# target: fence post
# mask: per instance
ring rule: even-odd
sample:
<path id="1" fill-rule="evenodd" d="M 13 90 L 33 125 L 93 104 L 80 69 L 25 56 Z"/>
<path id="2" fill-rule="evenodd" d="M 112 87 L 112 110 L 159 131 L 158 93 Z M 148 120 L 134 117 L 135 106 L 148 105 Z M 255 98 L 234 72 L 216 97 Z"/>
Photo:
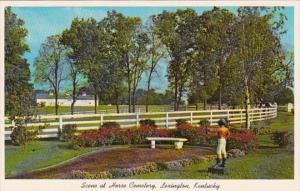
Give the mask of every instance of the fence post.
<path id="1" fill-rule="evenodd" d="M 61 132 L 63 127 L 63 117 L 61 116 L 59 116 L 59 132 Z"/>
<path id="2" fill-rule="evenodd" d="M 193 112 L 190 112 L 190 124 L 193 125 Z"/>
<path id="3" fill-rule="evenodd" d="M 212 126 L 212 111 L 210 111 L 210 126 Z"/>
<path id="4" fill-rule="evenodd" d="M 166 112 L 166 127 L 167 129 L 169 125 L 168 122 L 168 112 Z"/>
<path id="5" fill-rule="evenodd" d="M 230 113 L 228 109 L 227 112 L 227 120 L 230 121 Z"/>
<path id="6" fill-rule="evenodd" d="M 240 113 L 240 124 L 242 124 L 243 112 L 243 110 L 241 110 Z"/>
<path id="7" fill-rule="evenodd" d="M 12 127 L 15 127 L 15 121 L 13 120 L 10 122 L 12 123 Z"/>
<path id="8" fill-rule="evenodd" d="M 259 112 L 260 122 L 262 119 L 262 115 L 261 117 L 262 109 L 263 108 L 259 108 Z"/>
<path id="9" fill-rule="evenodd" d="M 138 128 L 139 124 L 139 115 L 140 114 L 136 113 L 136 125 Z"/>
<path id="10" fill-rule="evenodd" d="M 103 124 L 103 114 L 100 114 L 100 126 L 104 125 Z"/>

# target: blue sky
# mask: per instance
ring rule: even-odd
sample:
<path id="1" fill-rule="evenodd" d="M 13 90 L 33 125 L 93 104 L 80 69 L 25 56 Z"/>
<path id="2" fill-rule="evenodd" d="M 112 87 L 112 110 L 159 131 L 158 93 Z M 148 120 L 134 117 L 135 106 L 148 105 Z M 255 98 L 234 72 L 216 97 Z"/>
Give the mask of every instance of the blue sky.
<path id="1" fill-rule="evenodd" d="M 34 72 L 33 63 L 34 59 L 38 54 L 40 46 L 48 36 L 60 33 L 65 29 L 69 27 L 73 18 L 77 17 L 84 18 L 94 17 L 95 19 L 100 20 L 106 16 L 106 12 L 110 10 L 115 10 L 127 16 L 139 16 L 145 22 L 150 15 L 159 13 L 164 10 L 175 11 L 178 7 L 13 7 L 12 10 L 21 18 L 25 21 L 25 26 L 29 32 L 26 40 L 31 50 L 23 56 L 29 61 L 32 73 Z M 289 50 L 293 50 L 294 46 L 294 9 L 291 7 L 286 7 L 284 11 L 288 19 L 285 24 L 285 29 L 287 29 L 287 33 L 282 38 L 282 42 Z M 162 91 L 166 88 L 168 83 L 166 77 L 165 78 L 167 66 L 165 62 L 161 61 L 159 65 L 159 76 L 153 82 L 152 87 L 161 91 Z M 192 7 L 200 14 L 206 10 L 212 9 L 212 7 Z M 237 7 L 225 7 L 233 12 L 236 12 Z M 141 87 L 145 86 L 145 80 L 142 80 Z M 43 86 L 35 85 L 36 88 L 47 87 Z M 183 9 L 188 7 L 180 7 Z M 67 84 L 63 85 L 67 87 Z"/>

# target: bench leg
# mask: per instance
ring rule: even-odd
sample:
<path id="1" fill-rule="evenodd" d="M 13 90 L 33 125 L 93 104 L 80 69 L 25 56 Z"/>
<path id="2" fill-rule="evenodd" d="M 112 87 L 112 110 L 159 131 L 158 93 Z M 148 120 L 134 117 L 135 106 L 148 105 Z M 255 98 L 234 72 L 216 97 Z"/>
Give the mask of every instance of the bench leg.
<path id="1" fill-rule="evenodd" d="M 155 149 L 155 141 L 153 139 L 151 142 L 151 148 L 154 149 Z"/>
<path id="2" fill-rule="evenodd" d="M 183 145 L 183 142 L 175 142 L 174 145 L 175 145 L 175 149 L 182 149 Z"/>

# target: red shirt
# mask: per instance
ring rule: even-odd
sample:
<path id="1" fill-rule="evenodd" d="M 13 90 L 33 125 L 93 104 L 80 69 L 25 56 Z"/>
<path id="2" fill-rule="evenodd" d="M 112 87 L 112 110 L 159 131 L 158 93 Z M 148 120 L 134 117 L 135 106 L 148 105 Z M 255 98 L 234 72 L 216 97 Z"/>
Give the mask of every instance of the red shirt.
<path id="1" fill-rule="evenodd" d="M 227 139 L 230 134 L 228 128 L 222 127 L 223 128 L 218 128 L 217 133 L 217 134 L 219 138 L 223 138 Z"/>

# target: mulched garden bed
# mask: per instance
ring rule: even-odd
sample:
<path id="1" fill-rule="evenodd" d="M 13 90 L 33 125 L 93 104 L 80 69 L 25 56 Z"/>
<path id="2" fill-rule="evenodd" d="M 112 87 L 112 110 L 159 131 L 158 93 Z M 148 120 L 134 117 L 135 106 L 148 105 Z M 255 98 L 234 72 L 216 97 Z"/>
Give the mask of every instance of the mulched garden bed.
<path id="1" fill-rule="evenodd" d="M 154 162 L 158 163 L 183 159 L 199 156 L 209 155 L 213 153 L 210 149 L 197 147 L 187 147 L 181 150 L 169 149 L 132 148 L 125 148 L 91 154 L 80 158 L 76 160 L 62 166 L 49 169 L 37 172 L 28 173 L 16 176 L 11 178 L 26 179 L 57 179 L 66 178 L 73 171 L 79 170 L 90 173 L 97 173 L 102 171 L 106 171 L 117 168 L 131 168 L 141 166 L 146 164 L 150 162 Z"/>

